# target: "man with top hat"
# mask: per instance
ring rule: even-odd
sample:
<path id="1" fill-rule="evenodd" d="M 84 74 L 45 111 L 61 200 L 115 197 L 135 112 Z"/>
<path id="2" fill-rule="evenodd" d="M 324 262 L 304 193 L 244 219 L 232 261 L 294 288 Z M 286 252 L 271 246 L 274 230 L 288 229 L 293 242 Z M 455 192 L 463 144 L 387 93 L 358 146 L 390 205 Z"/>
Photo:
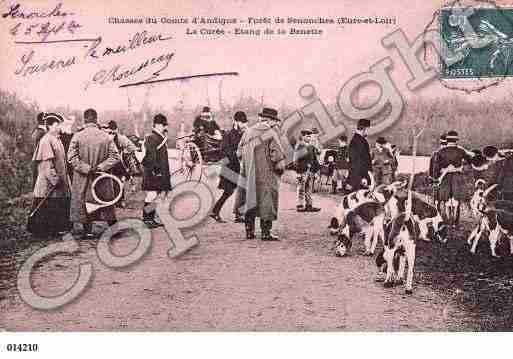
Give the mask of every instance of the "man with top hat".
<path id="1" fill-rule="evenodd" d="M 246 130 L 248 125 L 248 120 L 244 111 L 237 111 L 234 116 L 234 121 L 233 128 L 224 136 L 221 147 L 221 150 L 226 161 L 221 170 L 218 188 L 224 191 L 215 204 L 210 215 L 215 220 L 221 223 L 225 222 L 220 216 L 220 212 L 225 202 L 236 190 L 238 182 L 238 175 L 235 179 L 232 175 L 240 173 L 240 163 L 237 157 L 237 149 L 243 134 Z M 236 204 L 242 204 L 237 201 L 234 206 L 235 222 L 242 223 L 242 217 Z"/>
<path id="2" fill-rule="evenodd" d="M 145 151 L 145 155 L 141 163 L 143 167 L 143 175 L 142 190 L 146 191 L 146 195 L 142 214 L 143 222 L 150 228 L 156 228 L 164 225 L 155 220 L 156 212 L 156 201 L 160 194 L 165 194 L 172 189 L 168 155 L 167 140 L 168 140 L 167 133 L 168 122 L 166 117 L 161 114 L 156 114 L 153 120 L 153 128 L 151 134 L 147 135 L 144 143 Z"/>
<path id="3" fill-rule="evenodd" d="M 74 170 L 73 176 L 71 200 L 70 218 L 73 223 L 82 223 L 85 237 L 90 238 L 95 236 L 92 230 L 92 222 L 96 220 L 106 221 L 110 227 L 117 222 L 114 205 L 102 207 L 90 213 L 86 210 L 86 202 L 95 202 L 92 193 L 92 183 L 97 176 L 99 172 L 107 172 L 121 160 L 120 154 L 111 138 L 103 131 L 99 127 L 97 122 L 98 118 L 97 112 L 93 109 L 87 109 L 84 113 L 84 127 L 71 138 L 67 157 Z M 114 198 L 114 186 L 112 180 L 109 178 L 98 182 L 94 189 L 98 197 L 106 200 Z"/>
<path id="4" fill-rule="evenodd" d="M 278 124 L 280 123 L 277 110 L 270 108 L 265 108 L 259 113 L 260 121 L 248 128 L 243 135 L 239 144 L 237 154 L 241 162 L 241 173 L 239 190 L 245 188 L 245 203 L 243 207 L 245 217 L 246 239 L 255 239 L 255 218 L 260 216 L 260 225 L 262 233 L 261 239 L 265 241 L 280 240 L 271 233 L 273 221 L 277 220 L 278 215 L 280 178 L 285 169 L 285 152 L 281 146 Z"/>
<path id="5" fill-rule="evenodd" d="M 312 130 L 305 129 L 300 132 L 301 135 L 295 147 L 294 156 L 294 162 L 297 175 L 297 203 L 296 207 L 298 212 L 317 212 L 321 210 L 312 206 L 312 188 L 314 181 L 314 174 L 311 169 L 315 166 L 316 158 L 316 148 L 311 143 Z"/>
<path id="6" fill-rule="evenodd" d="M 376 181 L 376 185 L 385 184 L 387 185 L 393 183 L 393 173 L 394 175 L 393 164 L 394 158 L 392 153 L 386 148 L 387 142 L 384 137 L 378 137 L 375 144 L 375 148 L 371 152 L 373 175 Z"/>
<path id="7" fill-rule="evenodd" d="M 360 119 L 357 124 L 357 127 L 354 135 L 349 145 L 349 151 L 350 167 L 347 184 L 346 185 L 346 190 L 351 192 L 363 188 L 363 182 L 370 183 L 370 179 L 368 174 L 372 169 L 372 163 L 369 144 L 366 138 L 367 136 L 367 131 L 370 126 L 370 121 L 367 119 Z"/>
<path id="8" fill-rule="evenodd" d="M 459 207 L 461 203 L 465 198 L 465 194 L 463 190 L 464 186 L 463 169 L 463 164 L 466 163 L 470 164 L 476 154 L 457 145 L 459 138 L 457 132 L 453 130 L 446 133 L 447 145 L 442 148 L 438 151 L 436 169 L 434 172 L 434 180 L 438 187 L 438 202 L 445 202 L 452 198 L 458 202 L 456 218 L 456 225 L 459 221 Z M 444 220 L 447 220 L 444 211 L 440 211 Z"/>

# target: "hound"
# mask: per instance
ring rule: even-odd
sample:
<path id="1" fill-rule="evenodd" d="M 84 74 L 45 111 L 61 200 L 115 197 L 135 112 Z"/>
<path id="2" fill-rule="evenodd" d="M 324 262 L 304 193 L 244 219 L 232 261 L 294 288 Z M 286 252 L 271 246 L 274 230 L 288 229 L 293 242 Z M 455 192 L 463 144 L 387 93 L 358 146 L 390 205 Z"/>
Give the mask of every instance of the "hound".
<path id="1" fill-rule="evenodd" d="M 496 253 L 496 248 L 502 236 L 506 236 L 510 242 L 510 254 L 513 255 L 513 202 L 501 200 L 490 202 L 488 198 L 490 194 L 497 186 L 497 184 L 493 184 L 486 189 L 481 195 L 475 193 L 475 199 L 473 205 L 475 210 L 480 216 L 480 220 L 478 225 L 474 230 L 469 237 L 468 242 L 471 247 L 471 253 L 475 254 L 478 242 L 484 231 L 489 231 L 489 240 L 491 253 L 493 257 L 499 257 Z"/>
<path id="2" fill-rule="evenodd" d="M 374 183 L 372 175 L 370 173 L 371 185 L 369 189 L 362 189 L 349 194 L 343 197 L 336 208 L 330 223 L 329 230 L 332 235 L 338 235 L 335 248 L 336 248 L 336 255 L 343 256 L 351 246 L 352 242 L 352 236 L 357 232 L 356 228 L 355 219 L 358 215 L 365 223 L 362 231 L 364 235 L 365 255 L 370 255 L 374 254 L 375 249 L 380 238 L 384 240 L 384 225 L 387 218 L 394 218 L 399 212 L 395 195 L 400 188 L 404 187 L 406 183 L 397 181 L 389 185 L 381 185 L 374 188 Z"/>
<path id="3" fill-rule="evenodd" d="M 384 284 L 385 288 L 393 287 L 396 284 L 403 284 L 407 264 L 408 270 L 406 280 L 406 294 L 412 294 L 412 290 L 416 250 L 416 244 L 419 239 L 420 231 L 419 221 L 412 216 L 408 216 L 406 213 L 402 213 L 392 221 L 387 228 L 383 252 L 376 257 L 376 264 L 378 268 L 386 273 Z"/>

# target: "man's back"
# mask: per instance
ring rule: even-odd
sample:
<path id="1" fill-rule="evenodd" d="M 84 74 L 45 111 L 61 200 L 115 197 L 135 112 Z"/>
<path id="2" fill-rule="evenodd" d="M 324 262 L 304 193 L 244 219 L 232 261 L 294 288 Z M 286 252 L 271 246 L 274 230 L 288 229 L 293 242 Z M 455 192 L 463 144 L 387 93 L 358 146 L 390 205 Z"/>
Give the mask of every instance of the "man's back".
<path id="1" fill-rule="evenodd" d="M 86 126 L 84 129 L 76 133 L 72 141 L 77 142 L 80 160 L 92 166 L 95 166 L 108 158 L 109 152 L 109 145 L 112 140 L 107 134 L 96 126 Z"/>

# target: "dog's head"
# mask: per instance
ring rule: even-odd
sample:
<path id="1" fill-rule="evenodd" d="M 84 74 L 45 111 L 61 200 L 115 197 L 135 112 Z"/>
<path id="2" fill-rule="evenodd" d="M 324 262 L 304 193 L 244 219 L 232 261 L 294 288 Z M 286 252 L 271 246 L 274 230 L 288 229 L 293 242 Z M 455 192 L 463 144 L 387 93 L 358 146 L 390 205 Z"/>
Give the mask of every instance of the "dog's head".
<path id="1" fill-rule="evenodd" d="M 476 188 L 472 197 L 470 204 L 473 213 L 477 216 L 485 212 L 487 208 L 488 204 L 489 195 L 496 189 L 497 185 L 498 184 L 494 184 L 485 189 L 484 186 L 485 182 L 482 180 L 477 180 L 475 186 Z M 483 181 L 481 182 L 478 184 L 479 181 Z"/>

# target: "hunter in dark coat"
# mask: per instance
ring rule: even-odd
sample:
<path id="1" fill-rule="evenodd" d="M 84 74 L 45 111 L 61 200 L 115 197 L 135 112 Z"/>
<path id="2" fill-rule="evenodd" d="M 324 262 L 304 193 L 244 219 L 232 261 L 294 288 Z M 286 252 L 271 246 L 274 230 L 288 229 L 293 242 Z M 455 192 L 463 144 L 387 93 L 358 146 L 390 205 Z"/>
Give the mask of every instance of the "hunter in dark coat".
<path id="1" fill-rule="evenodd" d="M 170 191 L 171 187 L 169 167 L 168 151 L 167 144 L 167 138 L 165 135 L 153 130 L 151 134 L 146 137 L 145 144 L 145 156 L 142 162 L 144 169 L 142 186 L 142 190 L 147 191 Z"/>
<path id="2" fill-rule="evenodd" d="M 233 194 L 237 187 L 238 177 L 235 175 L 240 173 L 240 163 L 237 154 L 237 149 L 243 134 L 247 127 L 248 120 L 246 114 L 242 111 L 237 111 L 234 116 L 234 128 L 225 134 L 221 146 L 221 151 L 227 162 L 223 166 L 221 169 L 220 178 L 218 186 L 223 192 L 221 196 L 213 207 L 210 217 L 221 223 L 225 221 L 219 215 L 221 209 L 228 198 Z M 241 222 L 240 215 L 236 203 L 234 207 L 235 221 L 237 222 Z"/>
<path id="3" fill-rule="evenodd" d="M 349 190 L 354 191 L 362 188 L 362 180 L 366 179 L 368 184 L 370 180 L 368 173 L 372 171 L 372 163 L 369 144 L 366 138 L 365 139 L 367 130 L 370 126 L 370 121 L 366 119 L 361 119 L 358 123 L 356 132 L 351 140 L 349 147 L 349 152 L 350 168 L 347 182 L 350 186 Z"/>
<path id="4" fill-rule="evenodd" d="M 156 209 L 155 201 L 161 192 L 167 192 L 172 189 L 167 144 L 167 128 L 168 124 L 167 119 L 163 114 L 158 114 L 154 117 L 152 133 L 147 136 L 144 143 L 145 151 L 145 155 L 141 163 L 143 167 L 143 175 L 142 190 L 147 191 L 143 212 L 143 220 L 148 227 L 153 228 L 163 225 L 155 221 Z"/>

